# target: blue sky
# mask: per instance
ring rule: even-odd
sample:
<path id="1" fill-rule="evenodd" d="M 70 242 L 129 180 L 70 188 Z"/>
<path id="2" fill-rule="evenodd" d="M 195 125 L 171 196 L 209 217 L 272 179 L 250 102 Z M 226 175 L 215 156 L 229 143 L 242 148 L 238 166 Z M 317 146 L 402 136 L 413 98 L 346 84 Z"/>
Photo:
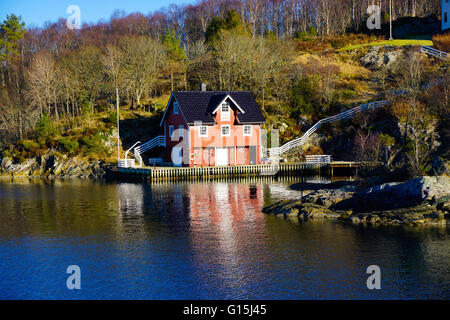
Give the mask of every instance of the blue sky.
<path id="1" fill-rule="evenodd" d="M 127 13 L 140 12 L 144 14 L 155 11 L 168 6 L 173 3 L 178 5 L 185 4 L 196 3 L 196 0 L 104 0 L 102 1 L 94 0 L 5 0 L 0 0 L 0 18 L 2 22 L 5 19 L 7 14 L 13 13 L 22 17 L 27 26 L 42 27 L 45 21 L 55 22 L 60 18 L 66 18 L 70 15 L 66 13 L 67 7 L 71 5 L 78 5 L 81 10 L 81 23 L 88 23 L 97 22 L 101 19 L 108 20 L 113 12 L 117 9 L 123 10 Z"/>

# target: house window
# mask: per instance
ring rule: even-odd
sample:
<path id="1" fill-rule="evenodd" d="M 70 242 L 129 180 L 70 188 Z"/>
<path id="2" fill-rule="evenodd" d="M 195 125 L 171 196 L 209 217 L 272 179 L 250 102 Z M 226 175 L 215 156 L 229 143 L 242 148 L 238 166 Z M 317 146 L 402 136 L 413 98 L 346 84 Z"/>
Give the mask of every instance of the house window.
<path id="1" fill-rule="evenodd" d="M 183 125 L 179 125 L 179 138 L 184 138 L 184 127 Z"/>
<path id="2" fill-rule="evenodd" d="M 252 126 L 250 125 L 244 125 L 243 132 L 244 136 L 251 136 L 252 134 Z"/>
<path id="3" fill-rule="evenodd" d="M 199 129 L 199 137 L 207 137 L 208 135 L 208 130 L 207 126 L 200 126 Z"/>
<path id="4" fill-rule="evenodd" d="M 447 23 L 448 21 L 448 15 L 446 11 L 444 14 L 444 22 Z"/>
<path id="5" fill-rule="evenodd" d="M 174 102 L 173 107 L 173 112 L 174 114 L 178 114 L 179 106 L 178 102 Z"/>
<path id="6" fill-rule="evenodd" d="M 222 105 L 221 110 L 221 121 L 229 121 L 230 119 L 230 106 L 228 102 L 224 102 Z"/>
<path id="7" fill-rule="evenodd" d="M 169 132 L 169 137 L 172 138 L 174 130 L 174 126 L 172 125 L 170 125 L 169 127 L 169 131 L 168 134 Z"/>
<path id="8" fill-rule="evenodd" d="M 228 125 L 222 125 L 221 128 L 221 135 L 224 136 L 230 136 L 230 126 Z"/>

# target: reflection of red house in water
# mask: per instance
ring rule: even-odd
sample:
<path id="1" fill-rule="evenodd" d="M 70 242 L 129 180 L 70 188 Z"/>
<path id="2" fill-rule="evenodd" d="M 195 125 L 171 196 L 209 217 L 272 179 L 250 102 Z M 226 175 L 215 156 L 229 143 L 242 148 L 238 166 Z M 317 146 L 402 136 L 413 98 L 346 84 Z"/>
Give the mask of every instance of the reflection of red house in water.
<path id="1" fill-rule="evenodd" d="M 200 91 L 173 91 L 160 124 L 164 129 L 164 136 L 166 148 L 165 160 L 175 165 L 194 166 L 220 166 L 257 164 L 261 163 L 261 126 L 265 120 L 251 92 L 237 92 L 209 91 L 204 90 Z"/>
<path id="2" fill-rule="evenodd" d="M 190 184 L 188 187 L 190 198 L 189 207 L 191 223 L 208 223 L 220 229 L 224 232 L 236 224 L 237 221 L 256 221 L 264 218 L 261 212 L 263 204 L 262 188 L 258 186 L 250 186 L 246 184 Z M 193 225 L 194 229 L 199 226 Z"/>

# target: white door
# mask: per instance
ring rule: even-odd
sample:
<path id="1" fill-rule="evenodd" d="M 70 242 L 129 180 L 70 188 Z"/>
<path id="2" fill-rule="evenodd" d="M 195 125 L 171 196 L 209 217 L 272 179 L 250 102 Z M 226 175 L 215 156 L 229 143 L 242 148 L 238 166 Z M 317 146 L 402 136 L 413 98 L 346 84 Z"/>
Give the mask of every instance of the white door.
<path id="1" fill-rule="evenodd" d="M 226 148 L 218 148 L 216 149 L 215 162 L 216 162 L 215 165 L 218 166 L 227 166 L 228 164 L 228 149 Z"/>

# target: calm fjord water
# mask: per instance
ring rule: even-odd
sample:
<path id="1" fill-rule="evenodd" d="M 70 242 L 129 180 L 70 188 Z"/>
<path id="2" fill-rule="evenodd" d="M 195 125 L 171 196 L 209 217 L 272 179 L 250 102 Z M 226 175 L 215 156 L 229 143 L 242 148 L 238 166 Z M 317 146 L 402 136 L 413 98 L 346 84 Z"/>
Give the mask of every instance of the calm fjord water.
<path id="1" fill-rule="evenodd" d="M 414 298 L 446 299 L 450 297 L 450 232 L 448 228 L 409 229 L 401 228 L 365 228 L 331 222 L 298 223 L 266 215 L 261 212 L 263 206 L 280 199 L 297 197 L 301 194 L 287 189 L 288 182 L 196 183 L 167 184 L 111 183 L 72 180 L 74 181 L 0 182 L 0 299 L 354 299 L 405 299 Z M 373 291 L 366 288 L 366 268 L 373 264 L 380 265 L 382 273 L 382 289 Z M 68 290 L 66 286 L 66 267 L 77 264 L 81 269 L 81 290 Z"/>

